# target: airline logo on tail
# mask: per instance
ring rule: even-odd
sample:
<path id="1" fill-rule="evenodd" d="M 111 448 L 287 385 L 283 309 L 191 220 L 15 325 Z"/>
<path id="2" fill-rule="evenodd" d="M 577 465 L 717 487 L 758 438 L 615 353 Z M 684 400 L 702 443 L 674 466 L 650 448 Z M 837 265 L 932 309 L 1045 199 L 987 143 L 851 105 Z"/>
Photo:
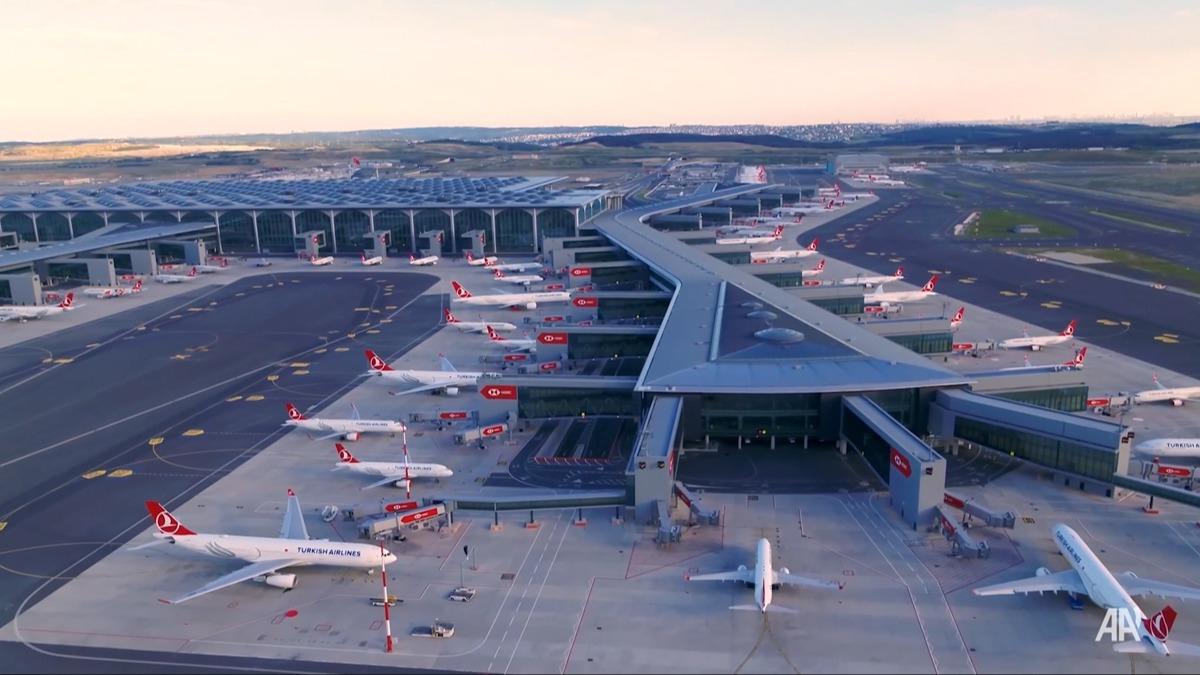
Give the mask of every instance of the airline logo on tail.
<path id="1" fill-rule="evenodd" d="M 187 276 L 190 277 L 196 277 L 198 273 L 198 271 L 196 267 L 192 267 L 191 271 L 189 272 Z"/>
<path id="2" fill-rule="evenodd" d="M 452 287 L 457 297 L 462 298 L 468 298 L 473 295 L 458 282 L 454 280 L 451 281 Z"/>
<path id="3" fill-rule="evenodd" d="M 351 464 L 360 462 L 340 443 L 335 444 L 335 449 L 340 461 L 343 463 L 347 463 Z"/>
<path id="4" fill-rule="evenodd" d="M 824 270 L 826 263 L 826 259 L 821 259 L 816 266 L 814 270 L 819 272 Z"/>
<path id="5" fill-rule="evenodd" d="M 292 420 L 298 421 L 306 419 L 304 415 L 293 405 L 290 403 L 285 404 L 288 417 Z"/>
<path id="6" fill-rule="evenodd" d="M 139 278 L 135 283 L 131 289 L 132 292 L 139 292 L 142 288 L 143 280 Z"/>
<path id="7" fill-rule="evenodd" d="M 1066 327 L 1060 334 L 1060 335 L 1069 337 L 1074 335 L 1076 328 L 1077 322 L 1073 318 Z"/>
<path id="8" fill-rule="evenodd" d="M 492 341 L 504 341 L 504 338 L 497 334 L 493 327 L 489 324 L 485 325 L 487 333 L 489 337 Z"/>
<path id="9" fill-rule="evenodd" d="M 196 533 L 185 526 L 159 503 L 151 500 L 144 503 L 159 532 L 166 535 L 179 536 L 195 535 Z"/>
<path id="10" fill-rule="evenodd" d="M 384 360 L 371 350 L 365 350 L 365 354 L 371 369 L 380 372 L 392 371 L 394 369 L 387 364 Z"/>
<path id="11" fill-rule="evenodd" d="M 772 236 L 777 239 L 781 237 L 783 233 L 784 229 L 784 225 L 777 225 L 773 231 Z"/>
<path id="12" fill-rule="evenodd" d="M 72 308 L 74 296 L 73 292 L 69 292 L 64 299 L 60 302 L 59 307 L 65 310 Z"/>
<path id="13" fill-rule="evenodd" d="M 1076 354 L 1074 358 L 1064 363 L 1063 365 L 1074 367 L 1081 367 L 1083 364 L 1086 357 L 1087 347 L 1083 346 Z"/>
<path id="14" fill-rule="evenodd" d="M 921 289 L 921 292 L 928 293 L 932 293 L 939 279 L 939 275 L 934 274 L 929 280 Z"/>
<path id="15" fill-rule="evenodd" d="M 452 313 L 449 308 L 444 308 L 444 315 L 445 321 L 449 324 L 458 323 L 460 322 Z"/>
<path id="16" fill-rule="evenodd" d="M 1161 610 L 1153 616 L 1142 620 L 1145 628 L 1152 636 L 1160 641 L 1166 640 L 1177 616 L 1177 613 L 1171 606 L 1167 605 Z"/>
<path id="17" fill-rule="evenodd" d="M 956 312 L 951 319 L 950 323 L 952 328 L 961 325 L 965 314 L 965 306 L 959 308 Z"/>
<path id="18" fill-rule="evenodd" d="M 903 279 L 904 275 L 903 270 L 903 265 L 897 267 L 897 269 L 893 276 L 897 279 Z"/>
<path id="19" fill-rule="evenodd" d="M 503 271 L 497 268 L 493 270 L 494 278 L 495 278 L 499 279 L 504 277 Z"/>
<path id="20" fill-rule="evenodd" d="M 814 238 L 810 243 L 807 248 L 807 250 L 812 251 L 817 251 L 818 242 L 818 238 Z M 780 227 L 780 232 L 782 229 Z"/>

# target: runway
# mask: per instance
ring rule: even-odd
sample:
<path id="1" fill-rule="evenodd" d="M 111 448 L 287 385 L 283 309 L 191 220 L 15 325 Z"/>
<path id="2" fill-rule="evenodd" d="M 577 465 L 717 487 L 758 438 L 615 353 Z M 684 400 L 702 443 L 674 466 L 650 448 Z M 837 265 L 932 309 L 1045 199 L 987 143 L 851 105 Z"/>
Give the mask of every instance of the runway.
<path id="1" fill-rule="evenodd" d="M 437 280 L 424 274 L 295 272 L 250 277 L 223 287 L 196 290 L 188 307 L 163 314 L 159 303 L 0 350 L 0 405 L 9 442 L 0 456 L 0 580 L 0 625 L 9 622 L 27 596 L 47 578 L 63 576 L 27 602 L 26 608 L 136 534 L 145 520 L 144 499 L 156 499 L 168 505 L 228 473 L 282 432 L 285 400 L 311 412 L 355 384 L 365 368 L 364 345 L 390 356 L 406 351 L 432 332 L 439 321 L 440 296 L 417 296 Z M 163 301 L 177 307 L 180 298 Z"/>

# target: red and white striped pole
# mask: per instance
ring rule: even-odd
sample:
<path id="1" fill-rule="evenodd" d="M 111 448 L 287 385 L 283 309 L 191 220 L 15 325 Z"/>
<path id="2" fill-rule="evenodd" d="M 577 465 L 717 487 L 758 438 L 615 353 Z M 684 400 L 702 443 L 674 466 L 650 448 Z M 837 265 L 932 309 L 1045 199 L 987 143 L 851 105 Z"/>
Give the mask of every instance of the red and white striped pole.
<path id="1" fill-rule="evenodd" d="M 411 478 L 409 472 L 409 463 L 407 447 L 407 438 L 406 427 L 402 431 L 402 448 L 404 461 L 405 475 L 404 473 L 406 492 L 406 499 L 411 500 Z"/>
<path id="2" fill-rule="evenodd" d="M 386 637 L 386 653 L 391 653 L 393 650 L 393 642 L 390 624 L 390 598 L 388 591 L 386 573 L 386 564 L 381 564 L 381 578 L 382 578 Z M 381 554 L 386 554 L 382 539 L 380 542 Z"/>

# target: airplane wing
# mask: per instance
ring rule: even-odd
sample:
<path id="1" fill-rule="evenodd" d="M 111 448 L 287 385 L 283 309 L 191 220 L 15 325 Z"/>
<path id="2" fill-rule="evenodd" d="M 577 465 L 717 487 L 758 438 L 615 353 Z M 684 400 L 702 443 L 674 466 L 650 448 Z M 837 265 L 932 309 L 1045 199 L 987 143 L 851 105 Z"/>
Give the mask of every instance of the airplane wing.
<path id="1" fill-rule="evenodd" d="M 390 395 L 398 396 L 427 391 L 448 386 L 444 383 L 440 384 L 433 384 L 421 385 L 417 387 L 400 391 L 389 391 Z"/>
<path id="2" fill-rule="evenodd" d="M 815 588 L 820 588 L 832 590 L 839 590 L 844 586 L 840 582 L 790 574 L 775 573 L 776 583 Z"/>
<path id="3" fill-rule="evenodd" d="M 310 539 L 303 519 L 303 513 L 296 495 L 289 489 L 288 503 L 280 533 L 281 538 L 304 540 Z"/>
<path id="4" fill-rule="evenodd" d="M 1200 589 L 1142 578 L 1128 571 L 1115 576 L 1130 595 L 1139 596 L 1157 596 L 1165 598 L 1176 598 L 1188 600 L 1195 600 L 1200 599 Z"/>
<path id="5" fill-rule="evenodd" d="M 375 488 L 394 482 L 404 480 L 403 476 L 389 476 L 365 486 L 360 489 L 365 490 Z"/>
<path id="6" fill-rule="evenodd" d="M 981 596 L 1004 595 L 1052 592 L 1064 592 L 1087 595 L 1087 591 L 1078 573 L 1073 568 L 1065 571 L 982 587 L 974 589 L 973 594 Z"/>
<path id="7" fill-rule="evenodd" d="M 1113 644 L 1113 652 L 1129 654 L 1135 653 L 1140 654 L 1156 654 L 1156 650 L 1144 639 L 1137 641 L 1126 641 Z M 1194 657 L 1200 657 L 1200 646 L 1181 642 L 1174 640 L 1168 640 L 1165 644 L 1171 655 Z"/>
<path id="8" fill-rule="evenodd" d="M 440 358 L 440 362 L 441 370 L 445 372 L 457 372 L 457 370 L 449 360 L 443 356 Z"/>
<path id="9" fill-rule="evenodd" d="M 749 569 L 728 572 L 697 575 L 688 577 L 688 581 L 739 581 L 747 583 L 754 583 L 753 571 Z"/>
<path id="10" fill-rule="evenodd" d="M 175 599 L 161 601 L 167 604 L 178 604 L 202 595 L 245 581 L 274 572 L 285 567 L 300 564 L 297 560 L 290 559 L 279 559 L 258 562 L 244 566 L 230 573 L 220 577 L 197 589 Z"/>

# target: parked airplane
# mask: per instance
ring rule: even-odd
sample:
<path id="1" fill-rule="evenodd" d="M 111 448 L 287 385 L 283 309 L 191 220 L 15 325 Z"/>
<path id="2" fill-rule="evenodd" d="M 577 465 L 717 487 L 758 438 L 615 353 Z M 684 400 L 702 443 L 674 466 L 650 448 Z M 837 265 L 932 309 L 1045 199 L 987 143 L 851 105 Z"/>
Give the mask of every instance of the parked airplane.
<path id="1" fill-rule="evenodd" d="M 523 272 L 531 270 L 540 270 L 545 266 L 541 263 L 535 262 L 513 263 L 501 263 L 496 262 L 485 265 L 488 269 L 497 270 L 504 272 Z"/>
<path id="2" fill-rule="evenodd" d="M 501 346 L 510 351 L 536 351 L 538 340 L 527 338 L 508 338 L 500 335 L 495 331 L 491 325 L 486 325 L 486 333 L 492 343 Z"/>
<path id="3" fill-rule="evenodd" d="M 228 267 L 227 261 L 222 257 L 218 265 L 205 264 L 196 266 L 200 273 L 215 273 L 225 271 Z"/>
<path id="4" fill-rule="evenodd" d="M 755 565 L 753 571 L 742 564 L 734 571 L 730 572 L 706 574 L 687 577 L 688 581 L 739 581 L 754 588 L 755 605 L 734 605 L 729 609 L 738 610 L 756 610 L 762 613 L 770 611 L 796 612 L 794 610 L 772 606 L 772 592 L 784 584 L 836 590 L 844 588 L 842 583 L 794 575 L 784 566 L 777 572 L 773 569 L 770 542 L 764 538 L 757 542 Z"/>
<path id="5" fill-rule="evenodd" d="M 780 247 L 772 251 L 751 251 L 751 262 L 754 264 L 763 264 L 781 262 L 782 260 L 803 258 L 815 255 L 817 251 L 818 239 L 814 238 L 807 247 L 802 249 L 784 250 Z"/>
<path id="6" fill-rule="evenodd" d="M 457 394 L 459 386 L 476 386 L 483 377 L 499 377 L 499 373 L 487 372 L 458 372 L 444 356 L 440 357 L 442 371 L 414 370 L 395 370 L 371 350 L 365 350 L 366 355 L 370 368 L 367 374 L 388 379 L 392 379 L 409 384 L 416 385 L 414 388 L 392 393 L 400 395 L 444 388 L 447 394 Z"/>
<path id="7" fill-rule="evenodd" d="M 824 271 L 826 262 L 825 259 L 821 259 L 816 266 L 810 269 L 801 270 L 802 278 L 812 276 L 820 275 Z"/>
<path id="8" fill-rule="evenodd" d="M 397 487 L 408 487 L 412 478 L 441 478 L 453 476 L 453 471 L 444 465 L 432 463 L 410 463 L 405 453 L 403 463 L 372 461 L 360 461 L 341 444 L 334 445 L 339 459 L 334 469 L 371 476 L 380 476 L 383 478 L 362 488 L 364 490 L 392 483 Z"/>
<path id="9" fill-rule="evenodd" d="M 298 577 L 293 573 L 279 573 L 284 568 L 316 565 L 357 568 L 380 568 L 396 561 L 396 556 L 377 544 L 337 542 L 310 538 L 303 520 L 303 513 L 295 493 L 289 488 L 287 508 L 279 536 L 271 537 L 198 533 L 188 528 L 156 501 L 146 501 L 146 507 L 157 529 L 155 541 L 130 549 L 135 550 L 162 543 L 170 543 L 192 552 L 205 554 L 224 560 L 236 559 L 250 563 L 176 599 L 160 601 L 172 605 L 251 579 L 288 591 L 296 587 Z"/>
<path id="10" fill-rule="evenodd" d="M 372 420 L 359 418 L 355 408 L 353 419 L 308 418 L 290 403 L 285 403 L 289 419 L 283 425 L 309 430 L 332 432 L 315 440 L 324 440 L 340 436 L 349 441 L 356 441 L 362 433 L 397 433 L 405 431 L 406 427 L 403 423 L 397 420 Z"/>
<path id="11" fill-rule="evenodd" d="M 881 289 L 863 296 L 866 305 L 879 305 L 885 307 L 899 303 L 920 301 L 930 296 L 938 294 L 934 291 L 940 275 L 932 275 L 926 284 L 916 291 L 904 291 L 884 292 Z"/>
<path id="12" fill-rule="evenodd" d="M 1185 401 L 1193 398 L 1200 397 L 1200 386 L 1178 387 L 1169 388 L 1162 385 L 1155 374 L 1152 379 L 1157 389 L 1146 390 L 1138 392 L 1133 395 L 1133 402 L 1137 404 L 1165 401 L 1169 401 L 1175 406 L 1182 406 Z"/>
<path id="13" fill-rule="evenodd" d="M 335 262 L 333 256 L 318 257 L 314 255 L 310 257 L 310 263 L 314 266 L 324 266 L 331 265 Z"/>
<path id="14" fill-rule="evenodd" d="M 482 258 L 474 258 L 471 252 L 469 250 L 464 254 L 469 265 L 476 266 L 489 266 L 498 262 L 499 258 L 495 256 L 486 256 Z"/>
<path id="15" fill-rule="evenodd" d="M 864 276 L 860 274 L 854 277 L 846 278 L 842 279 L 838 284 L 847 285 L 857 285 L 870 288 L 879 285 L 893 281 L 903 280 L 904 276 L 903 271 L 903 267 L 901 264 L 892 275 Z"/>
<path id="16" fill-rule="evenodd" d="M 950 324 L 952 331 L 957 330 L 963 322 L 965 314 L 965 306 L 959 308 L 950 320 Z"/>
<path id="17" fill-rule="evenodd" d="M 139 277 L 132 286 L 92 287 L 87 288 L 82 291 L 83 295 L 90 297 L 105 299 L 136 294 L 142 292 L 143 281 Z"/>
<path id="18" fill-rule="evenodd" d="M 1031 365 L 1027 356 L 1023 366 L 1003 368 L 1001 370 L 1006 371 L 1029 370 L 1044 370 L 1054 372 L 1065 370 L 1070 370 L 1082 368 L 1087 354 L 1087 347 L 1085 346 L 1078 350 L 1073 358 L 1060 364 L 1044 365 L 1039 366 Z"/>
<path id="19" fill-rule="evenodd" d="M 568 302 L 572 299 L 569 291 L 539 291 L 520 293 L 508 293 L 481 295 L 477 296 L 473 295 L 457 281 L 452 280 L 451 285 L 457 297 L 452 302 L 469 305 L 504 307 L 519 309 L 536 309 L 539 304 Z"/>
<path id="20" fill-rule="evenodd" d="M 449 308 L 444 308 L 443 311 L 446 324 L 457 328 L 461 331 L 486 334 L 488 325 L 497 331 L 512 331 L 517 328 L 514 324 L 506 322 L 474 321 L 462 321 L 455 317 Z"/>
<path id="21" fill-rule="evenodd" d="M 1114 576 L 1072 528 L 1060 523 L 1052 531 L 1058 548 L 1072 569 L 1053 573 L 1046 567 L 1038 568 L 1033 577 L 977 588 L 972 592 L 980 596 L 1065 592 L 1074 596 L 1085 596 L 1101 608 L 1122 610 L 1134 619 L 1138 640 L 1114 643 L 1113 650 L 1122 653 L 1146 653 L 1200 655 L 1200 647 L 1174 642 L 1167 644 L 1167 637 L 1177 613 L 1169 605 L 1152 617 L 1147 617 L 1131 596 L 1152 596 L 1200 599 L 1200 589 L 1147 579 L 1128 571 Z"/>
<path id="22" fill-rule="evenodd" d="M 365 252 L 360 252 L 360 263 L 364 266 L 371 266 L 382 265 L 384 258 L 383 256 L 373 256 L 368 258 Z"/>
<path id="23" fill-rule="evenodd" d="M 768 243 L 780 240 L 784 229 L 783 225 L 777 225 L 773 231 L 769 233 L 757 234 L 737 235 L 729 237 L 719 237 L 715 240 L 717 244 L 751 244 Z"/>
<path id="24" fill-rule="evenodd" d="M 1172 458 L 1200 458 L 1200 438 L 1161 438 L 1140 442 L 1133 447 L 1133 452 L 1141 454 Z"/>
<path id="25" fill-rule="evenodd" d="M 493 267 L 493 278 L 498 281 L 515 284 L 527 284 L 544 281 L 542 276 L 534 274 L 519 274 L 510 276 L 505 274 L 503 270 Z"/>
<path id="26" fill-rule="evenodd" d="M 1029 336 L 1026 331 L 1024 337 L 1005 339 L 997 343 L 998 348 L 1009 349 L 1029 348 L 1036 352 L 1044 347 L 1065 343 L 1073 338 L 1077 323 L 1073 318 L 1059 334 L 1046 336 Z"/>
<path id="27" fill-rule="evenodd" d="M 436 265 L 440 260 L 439 256 L 433 255 L 425 256 L 420 258 L 410 255 L 409 262 L 410 266 L 427 266 Z"/>
<path id="28" fill-rule="evenodd" d="M 187 275 L 169 274 L 158 274 L 154 276 L 155 280 L 161 283 L 179 283 L 196 279 L 198 271 L 196 267 L 192 267 L 191 271 Z"/>
<path id="29" fill-rule="evenodd" d="M 66 296 L 58 305 L 50 306 L 0 306 L 0 322 L 8 321 L 15 319 L 22 323 L 32 319 L 39 319 L 74 309 L 74 294 L 69 292 Z"/>

